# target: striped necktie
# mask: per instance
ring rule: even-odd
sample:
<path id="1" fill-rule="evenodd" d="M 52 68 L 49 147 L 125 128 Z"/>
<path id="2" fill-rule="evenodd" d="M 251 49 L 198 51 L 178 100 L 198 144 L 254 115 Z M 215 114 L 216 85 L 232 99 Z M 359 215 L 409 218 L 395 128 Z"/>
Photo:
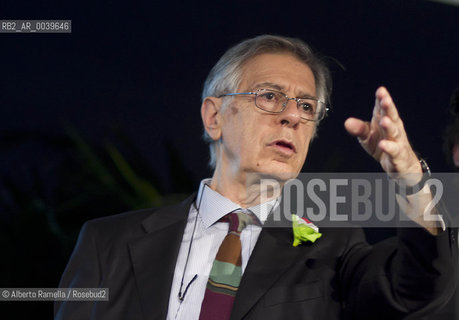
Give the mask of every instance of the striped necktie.
<path id="1" fill-rule="evenodd" d="M 241 267 L 242 263 L 241 254 L 242 247 L 240 237 L 241 232 L 247 225 L 252 224 L 261 225 L 256 216 L 251 213 L 247 214 L 241 210 L 237 210 L 224 216 L 218 222 L 228 222 L 229 226 L 228 233 L 220 246 L 214 261 L 212 267 L 207 284 L 203 301 L 201 307 L 200 320 L 224 320 L 229 319 L 234 301 L 242 275 L 242 271 Z"/>

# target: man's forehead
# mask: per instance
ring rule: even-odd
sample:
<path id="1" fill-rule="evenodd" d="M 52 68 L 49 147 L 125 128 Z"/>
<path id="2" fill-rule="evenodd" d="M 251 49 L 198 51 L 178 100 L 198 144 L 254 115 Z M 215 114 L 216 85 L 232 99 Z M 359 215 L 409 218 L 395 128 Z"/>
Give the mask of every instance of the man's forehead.
<path id="1" fill-rule="evenodd" d="M 293 85 L 296 87 L 295 94 L 299 95 L 310 96 L 315 94 L 315 80 L 310 66 L 293 54 L 287 53 L 264 53 L 255 56 L 246 61 L 243 66 L 241 72 L 241 81 L 239 87 L 242 90 L 254 90 L 262 88 L 271 89 L 282 91 L 287 90 L 289 86 Z"/>

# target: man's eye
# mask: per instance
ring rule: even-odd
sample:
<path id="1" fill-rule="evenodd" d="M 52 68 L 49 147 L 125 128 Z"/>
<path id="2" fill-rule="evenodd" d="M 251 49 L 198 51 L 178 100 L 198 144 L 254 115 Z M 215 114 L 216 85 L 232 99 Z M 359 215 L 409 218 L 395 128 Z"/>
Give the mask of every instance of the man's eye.
<path id="1" fill-rule="evenodd" d="M 312 104 L 305 102 L 303 103 L 301 103 L 300 106 L 301 110 L 307 113 L 311 113 L 310 114 L 314 113 L 314 108 Z"/>
<path id="2" fill-rule="evenodd" d="M 260 95 L 261 97 L 262 98 L 266 100 L 276 100 L 276 94 L 272 92 L 267 92 L 265 93 L 264 93 Z"/>

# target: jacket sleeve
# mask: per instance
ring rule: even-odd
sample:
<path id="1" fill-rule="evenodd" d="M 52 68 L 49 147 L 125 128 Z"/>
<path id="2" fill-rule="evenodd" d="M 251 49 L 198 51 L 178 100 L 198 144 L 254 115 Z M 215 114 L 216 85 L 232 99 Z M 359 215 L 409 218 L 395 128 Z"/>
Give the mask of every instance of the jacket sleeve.
<path id="1" fill-rule="evenodd" d="M 91 224 L 87 222 L 83 226 L 76 245 L 68 264 L 64 272 L 59 285 L 60 288 L 95 288 L 99 287 L 101 277 L 101 273 L 97 245 L 94 237 L 95 233 L 92 230 Z M 54 305 L 54 315 L 56 320 L 83 319 L 91 319 L 91 312 L 95 301 L 67 301 L 56 301 Z"/>
<path id="2" fill-rule="evenodd" d="M 416 319 L 437 309 L 446 304 L 455 291 L 458 274 L 458 247 L 456 241 L 456 229 L 448 228 L 435 237 L 422 228 L 416 228 L 404 228 L 398 229 L 398 237 L 383 241 L 372 247 L 367 245 L 361 240 L 362 236 L 357 234 L 350 239 L 347 251 L 343 257 L 341 277 L 345 294 L 344 310 L 348 319 L 401 319 L 409 315 L 409 319 Z"/>

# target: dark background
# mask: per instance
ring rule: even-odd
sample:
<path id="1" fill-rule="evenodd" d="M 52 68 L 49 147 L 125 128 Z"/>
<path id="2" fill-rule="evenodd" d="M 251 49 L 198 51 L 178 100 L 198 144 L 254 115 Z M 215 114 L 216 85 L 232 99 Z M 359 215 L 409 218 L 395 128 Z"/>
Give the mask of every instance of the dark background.
<path id="1" fill-rule="evenodd" d="M 321 124 L 318 139 L 313 142 L 303 170 L 317 172 L 351 172 L 380 171 L 379 165 L 366 156 L 354 138 L 349 137 L 342 126 L 349 115 L 369 119 L 374 101 L 374 92 L 379 85 L 386 85 L 393 96 L 415 150 L 425 157 L 434 171 L 450 171 L 442 150 L 442 135 L 450 117 L 448 107 L 451 93 L 459 84 L 459 7 L 419 0 L 343 1 L 322 1 L 286 1 L 269 3 L 265 1 L 166 1 L 100 1 L 51 2 L 41 3 L 18 2 L 0 5 L 0 19 L 72 19 L 72 34 L 0 34 L 0 248 L 4 254 L 0 269 L 0 287 L 56 287 L 81 225 L 85 220 L 136 208 L 163 205 L 181 198 L 196 188 L 201 179 L 210 175 L 207 146 L 201 141 L 200 96 L 203 81 L 210 69 L 227 49 L 243 39 L 268 33 L 302 38 L 329 58 L 334 80 L 333 111 Z M 51 303 L 10 303 L 0 303 L 3 314 L 14 311 L 16 318 L 51 318 Z"/>

